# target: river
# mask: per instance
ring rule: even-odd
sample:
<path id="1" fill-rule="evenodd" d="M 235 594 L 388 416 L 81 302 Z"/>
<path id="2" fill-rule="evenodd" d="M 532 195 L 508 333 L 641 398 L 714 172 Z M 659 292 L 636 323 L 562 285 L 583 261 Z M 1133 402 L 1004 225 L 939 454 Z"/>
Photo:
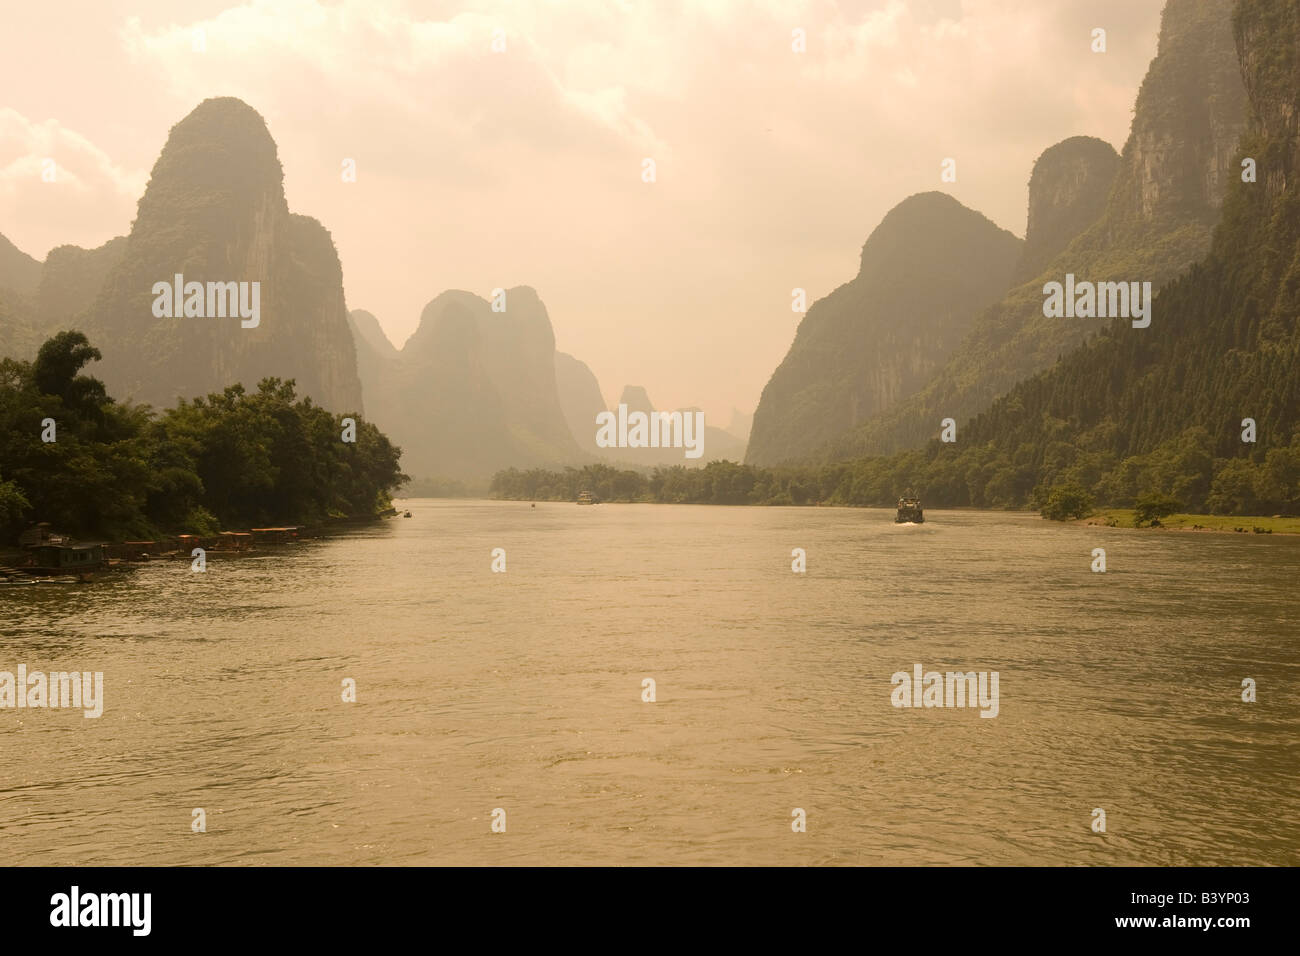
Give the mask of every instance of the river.
<path id="1" fill-rule="evenodd" d="M 73 709 L 0 709 L 0 834 L 8 864 L 782 864 L 1172 865 L 1300 864 L 1300 537 L 1146 531 L 1057 525 L 1027 514 L 931 511 L 926 525 L 896 525 L 884 510 L 494 502 L 421 499 L 398 503 L 414 515 L 263 555 L 210 560 L 206 573 L 164 559 L 92 584 L 0 585 L 0 671 L 102 671 L 104 714 L 92 719 Z M 923 670 L 999 672 L 997 717 L 983 718 L 979 707 L 893 707 L 891 674 Z M 1091 572 L 1092 548 L 1106 549 L 1107 572 Z M 794 548 L 805 549 L 807 573 L 791 572 Z M 1256 681 L 1256 702 L 1242 702 L 1244 678 Z M 495 548 L 505 549 L 505 573 L 491 571 Z M 343 701 L 344 680 L 355 680 L 356 702 Z M 654 702 L 643 701 L 644 679 L 654 680 Z"/>

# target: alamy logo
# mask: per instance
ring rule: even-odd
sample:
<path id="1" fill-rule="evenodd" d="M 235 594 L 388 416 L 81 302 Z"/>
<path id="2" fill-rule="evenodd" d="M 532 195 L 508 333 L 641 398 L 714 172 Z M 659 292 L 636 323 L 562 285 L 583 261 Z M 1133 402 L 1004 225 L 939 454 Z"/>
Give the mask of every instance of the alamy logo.
<path id="1" fill-rule="evenodd" d="M 81 894 L 78 886 L 73 885 L 69 893 L 56 893 L 51 898 L 50 925 L 56 927 L 131 927 L 136 937 L 148 936 L 151 931 L 151 893 L 93 893 Z"/>
<path id="2" fill-rule="evenodd" d="M 154 284 L 151 291 L 155 298 L 151 312 L 157 318 L 176 318 L 187 317 L 210 318 L 241 317 L 241 327 L 248 329 L 257 328 L 260 323 L 260 282 L 209 282 L 205 284 L 195 281 L 185 282 L 182 274 L 175 274 L 172 283 L 160 281 Z"/>
<path id="3" fill-rule="evenodd" d="M 922 664 L 916 663 L 912 674 L 897 672 L 892 675 L 891 703 L 895 708 L 914 707 L 980 707 L 980 718 L 997 717 L 999 710 L 999 672 L 923 672 Z"/>
<path id="4" fill-rule="evenodd" d="M 0 708 L 83 708 L 85 718 L 99 718 L 103 712 L 103 672 L 49 672 L 34 671 L 29 673 L 25 664 L 19 664 L 16 674 L 0 670 Z"/>
<path id="5" fill-rule="evenodd" d="M 685 448 L 685 458 L 696 459 L 703 455 L 704 412 L 628 412 L 628 405 L 620 403 L 617 414 L 607 410 L 596 415 L 597 430 L 596 443 L 600 448 Z"/>
<path id="6" fill-rule="evenodd" d="M 1046 297 L 1043 307 L 1043 315 L 1050 318 L 1091 318 L 1124 317 L 1133 319 L 1132 328 L 1146 328 L 1151 324 L 1152 282 L 1099 282 L 1083 281 L 1076 283 L 1074 274 L 1066 274 L 1064 284 L 1051 280 L 1042 287 Z"/>

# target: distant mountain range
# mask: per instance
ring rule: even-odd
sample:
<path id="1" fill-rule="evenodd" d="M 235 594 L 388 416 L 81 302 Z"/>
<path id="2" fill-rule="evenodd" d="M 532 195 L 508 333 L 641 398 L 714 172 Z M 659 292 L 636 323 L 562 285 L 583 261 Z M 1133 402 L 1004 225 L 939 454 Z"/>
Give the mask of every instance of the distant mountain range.
<path id="1" fill-rule="evenodd" d="M 116 397 L 164 406 L 219 390 L 238 381 L 252 389 L 262 377 L 295 378 L 299 392 L 336 411 L 362 411 L 362 396 L 344 298 L 341 267 L 331 237 L 318 221 L 288 211 L 276 147 L 260 115 L 237 98 L 207 99 L 172 129 L 142 198 L 130 234 L 90 251 L 67 245 L 53 250 L 43 264 L 18 256 L 7 241 L 0 243 L 0 284 L 18 294 L 7 305 L 22 317 L 0 345 L 7 354 L 28 354 L 47 336 L 62 328 L 80 328 L 104 354 L 94 370 Z M 243 327 L 238 317 L 162 317 L 155 313 L 155 283 L 172 283 L 178 274 L 187 283 L 259 283 L 260 321 L 256 328 Z"/>
<path id="2" fill-rule="evenodd" d="M 809 459 L 802 466 L 763 476 L 759 500 L 884 505 L 910 486 L 936 507 L 1042 507 L 1059 518 L 1088 513 L 1093 503 L 1132 508 L 1147 520 L 1172 511 L 1240 515 L 1295 514 L 1300 507 L 1300 136 L 1300 0 L 1238 0 L 1229 21 L 1226 4 L 1172 0 L 1165 10 L 1159 55 L 1140 97 L 1134 129 L 1100 219 L 1053 257 L 1049 270 L 986 312 L 935 383 L 848 437 L 883 435 L 878 422 L 905 422 L 908 406 L 940 395 L 973 403 L 975 384 L 993 388 L 993 364 L 981 365 L 970 347 L 995 319 L 1005 321 L 1003 340 L 1031 352 L 1034 333 L 1051 339 L 1051 325 L 1099 329 L 1049 366 L 1020 380 L 973 417 L 958 417 L 954 441 L 933 438 L 920 447 L 833 463 Z M 1082 320 L 1044 317 L 1043 277 L 1073 272 L 1091 278 L 1144 279 L 1144 270 L 1162 285 L 1144 323 L 1128 315 Z M 1044 155 L 1031 186 L 1031 224 L 1043 184 Z M 1012 361 L 1004 346 L 986 350 L 985 362 Z M 1232 36 L 1234 71 L 1224 65 L 1224 34 Z M 1104 149 L 1084 162 L 1104 172 Z M 1053 213 L 1044 222 L 1080 220 Z M 1244 520 L 1239 530 L 1268 531 Z M 1055 244 L 1071 230 L 1060 227 Z"/>
<path id="3" fill-rule="evenodd" d="M 976 462 L 989 485 L 966 481 L 973 504 L 1022 504 L 1028 488 L 1078 487 L 1101 502 L 1127 504 L 1150 494 L 1173 499 L 1176 509 L 1231 514 L 1292 513 L 1300 506 L 1300 209 L 1300 137 L 1295 120 L 1300 108 L 1300 3 L 1295 0 L 1240 0 L 1235 14 L 1235 36 L 1249 102 L 1242 115 L 1250 119 L 1235 154 L 1230 157 L 1222 217 L 1207 255 L 1156 297 L 1150 328 L 1134 329 L 1124 317 L 1110 321 L 1099 335 L 1046 370 L 1019 383 L 966 426 L 955 445 L 937 443 L 881 465 L 917 468 L 941 500 L 964 490 L 947 487 L 949 476 L 970 475 Z M 1243 173 L 1246 159 L 1256 163 L 1254 178 Z"/>
<path id="4" fill-rule="evenodd" d="M 0 235 L 0 355 L 30 357 L 49 335 L 66 328 L 82 329 L 105 356 L 93 369 L 116 398 L 165 406 L 241 383 L 251 389 L 264 377 L 294 378 L 300 393 L 337 412 L 364 412 L 405 449 L 403 468 L 412 476 L 482 480 L 503 467 L 578 465 L 601 459 L 641 465 L 660 463 L 652 456 L 597 448 L 595 415 L 606 408 L 594 376 L 583 363 L 555 350 L 551 321 L 538 295 L 527 286 L 506 290 L 506 311 L 493 313 L 489 302 L 466 292 L 444 292 L 426 306 L 418 330 L 400 351 L 387 339 L 373 314 L 346 308 L 340 263 L 331 236 L 318 221 L 288 211 L 276 146 L 259 114 L 236 98 L 207 99 L 173 128 L 155 166 L 130 233 L 92 250 L 62 245 L 38 262 Z M 178 281 L 189 298 L 189 284 L 258 283 L 260 319 L 246 325 L 238 316 L 158 315 L 155 286 Z M 721 430 L 709 429 L 705 462 L 723 453 L 739 459 L 745 446 Z"/>
<path id="5" fill-rule="evenodd" d="M 1143 411 L 1124 404 L 1140 394 L 1157 403 L 1151 382 L 1174 391 L 1170 361 L 1215 377 L 1217 367 L 1172 332 L 1175 324 L 1210 307 L 1184 298 L 1188 288 L 1249 294 L 1248 304 L 1221 301 L 1203 331 L 1238 360 L 1251 386 L 1198 385 L 1193 401 L 1265 401 L 1251 389 L 1266 379 L 1285 397 L 1289 387 L 1273 363 L 1290 348 L 1286 306 L 1270 287 L 1232 279 L 1221 270 L 1249 266 L 1212 238 L 1229 185 L 1238 211 L 1265 194 L 1270 214 L 1285 212 L 1287 166 L 1273 154 L 1260 155 L 1260 189 L 1239 182 L 1238 145 L 1250 117 L 1287 116 L 1284 82 L 1237 50 L 1247 23 L 1289 30 L 1290 0 L 1270 14 L 1250 0 L 1239 0 L 1237 38 L 1229 0 L 1167 0 L 1156 54 L 1137 97 L 1130 135 L 1121 154 L 1094 137 L 1073 136 L 1044 150 L 1031 171 L 1024 241 L 943 193 L 917 193 L 896 205 L 866 238 L 856 276 L 811 305 L 752 417 L 736 411 L 727 429 L 706 423 L 703 458 L 693 461 L 671 448 L 600 448 L 596 416 L 622 404 L 635 411 L 656 411 L 644 388 L 629 385 L 611 405 L 587 364 L 556 349 L 551 319 L 539 295 L 526 285 L 505 290 L 505 309 L 466 291 L 444 291 L 424 307 L 417 330 L 400 349 L 390 343 L 374 314 L 347 308 L 339 259 L 329 232 L 316 220 L 289 212 L 275 143 L 258 113 L 236 98 L 207 99 L 170 131 L 129 232 L 93 250 L 61 245 L 39 263 L 0 236 L 0 355 L 28 356 L 57 329 L 80 328 L 105 355 L 93 371 L 117 398 L 163 405 L 271 376 L 296 380 L 300 392 L 333 411 L 364 413 L 404 449 L 402 468 L 413 477 L 481 482 L 501 468 L 553 468 L 597 462 L 640 468 L 744 458 L 751 463 L 826 462 L 919 449 L 951 418 L 990 440 L 1039 428 L 1015 417 L 1032 408 L 1052 418 L 1072 401 L 1070 421 L 1101 421 L 1059 367 L 1109 382 L 1108 402 L 1147 423 L 1141 427 L 1104 419 L 1129 435 L 1116 454 L 1169 438 Z M 1068 275 L 1091 281 L 1149 282 L 1163 293 L 1144 347 L 1103 319 L 1044 316 L 1044 285 Z M 181 280 L 208 286 L 229 283 L 258 284 L 261 318 L 249 328 L 237 317 L 160 314 L 155 289 Z M 1274 229 L 1272 245 L 1258 245 L 1255 233 L 1232 232 L 1286 292 L 1295 276 L 1275 261 L 1291 239 Z M 1284 153 L 1290 142 L 1279 125 L 1262 124 L 1260 146 Z M 1285 427 L 1287 406 L 1257 411 L 1276 430 Z M 1256 35 L 1258 58 L 1279 47 Z M 1169 422 L 1191 421 L 1183 411 L 1169 410 Z"/>
<path id="6" fill-rule="evenodd" d="M 980 311 L 1004 293 L 1022 249 L 1022 241 L 944 193 L 932 192 L 911 196 L 892 209 L 863 245 L 859 275 L 810 307 L 787 355 L 764 390 L 753 421 L 746 460 L 763 465 L 810 456 L 829 441 L 889 408 L 927 383 L 960 342 Z"/>
<path id="7" fill-rule="evenodd" d="M 999 302 L 978 315 L 950 357 L 917 392 L 824 444 L 814 457 L 835 460 L 912 448 L 936 436 L 945 417 L 961 422 L 982 411 L 1021 380 L 1049 366 L 1108 323 L 1101 318 L 1064 320 L 1043 315 L 1043 285 L 1071 273 L 1089 281 L 1149 281 L 1159 290 L 1206 255 L 1227 184 L 1237 176 L 1236 148 L 1247 119 L 1247 100 L 1234 44 L 1231 0 L 1168 0 L 1163 13 L 1158 49 L 1137 97 L 1132 127 L 1098 218 L 1086 224 L 1110 161 L 1097 143 L 1070 139 L 1044 152 L 1030 182 L 1030 229 L 1017 275 L 1025 275 L 1047 262 L 1033 278 L 1014 287 Z"/>
<path id="8" fill-rule="evenodd" d="M 530 287 L 505 289 L 506 311 L 493 313 L 490 301 L 464 291 L 445 291 L 424 307 L 418 328 L 401 350 L 393 348 L 370 313 L 353 312 L 352 322 L 363 385 L 371 411 L 370 418 L 404 450 L 403 468 L 414 477 L 482 478 L 508 466 L 562 465 L 577 462 L 583 457 L 563 416 L 556 384 L 554 334 L 544 304 Z"/>
<path id="9" fill-rule="evenodd" d="M 599 448 L 596 416 L 607 409 L 596 377 L 584 363 L 555 349 L 553 328 L 545 306 L 533 288 L 517 287 L 505 290 L 504 311 L 494 312 L 490 301 L 464 291 L 443 292 L 425 307 L 417 330 L 399 351 L 386 337 L 373 314 L 357 310 L 350 317 L 369 417 L 404 449 L 403 468 L 411 475 L 480 482 L 502 468 L 560 467 L 602 461 L 625 467 L 683 464 L 693 466 L 725 456 L 737 461 L 744 453 L 744 442 L 721 430 L 706 426 L 703 458 L 686 461 L 681 450 Z M 652 410 L 643 388 L 629 387 L 622 398 L 642 410 Z"/>

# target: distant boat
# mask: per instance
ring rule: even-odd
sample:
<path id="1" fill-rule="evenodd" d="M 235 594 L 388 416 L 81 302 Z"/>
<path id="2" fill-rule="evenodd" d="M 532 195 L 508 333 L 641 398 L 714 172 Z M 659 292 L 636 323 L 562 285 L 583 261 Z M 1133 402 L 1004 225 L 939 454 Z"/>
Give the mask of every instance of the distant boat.
<path id="1" fill-rule="evenodd" d="M 593 505 L 597 503 L 590 491 L 580 491 L 577 501 L 577 504 L 582 505 Z"/>
<path id="2" fill-rule="evenodd" d="M 909 493 L 899 498 L 895 523 L 924 523 L 924 516 L 919 498 Z"/>

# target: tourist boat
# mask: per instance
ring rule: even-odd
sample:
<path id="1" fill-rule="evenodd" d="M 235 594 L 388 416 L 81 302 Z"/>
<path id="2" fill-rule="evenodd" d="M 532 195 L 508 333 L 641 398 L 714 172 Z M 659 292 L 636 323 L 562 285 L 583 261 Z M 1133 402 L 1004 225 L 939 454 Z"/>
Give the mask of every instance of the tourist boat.
<path id="1" fill-rule="evenodd" d="M 106 567 L 103 545 L 98 543 L 75 543 L 65 538 L 60 543 L 52 544 L 47 541 L 28 548 L 29 556 L 26 563 L 13 570 L 25 575 L 47 577 L 74 577 L 84 582 L 93 581 L 96 572 Z"/>
<path id="2" fill-rule="evenodd" d="M 594 505 L 596 502 L 594 498 L 590 492 L 585 490 L 580 492 L 577 500 L 577 504 L 582 505 Z"/>
<path id="3" fill-rule="evenodd" d="M 919 498 L 909 493 L 899 499 L 895 523 L 923 523 L 925 519 Z"/>

